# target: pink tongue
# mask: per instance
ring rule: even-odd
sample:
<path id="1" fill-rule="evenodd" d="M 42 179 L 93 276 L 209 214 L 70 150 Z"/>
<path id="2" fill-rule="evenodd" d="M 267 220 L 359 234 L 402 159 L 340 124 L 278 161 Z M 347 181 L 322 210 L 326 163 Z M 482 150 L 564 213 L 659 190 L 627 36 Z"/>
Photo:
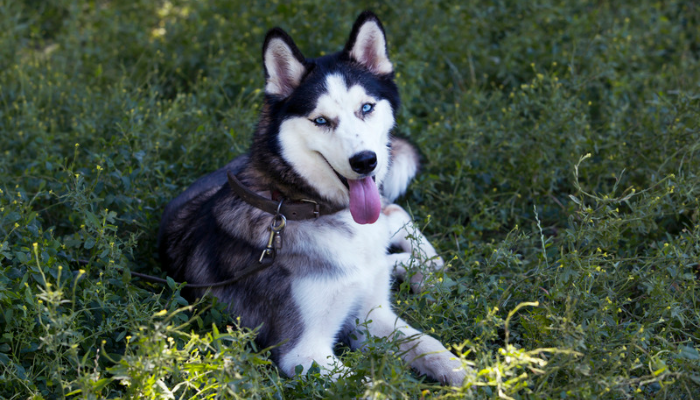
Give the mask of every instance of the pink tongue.
<path id="1" fill-rule="evenodd" d="M 381 203 L 377 186 L 371 177 L 356 180 L 348 179 L 350 203 L 349 208 L 354 220 L 359 224 L 370 224 L 376 222 L 381 211 Z"/>

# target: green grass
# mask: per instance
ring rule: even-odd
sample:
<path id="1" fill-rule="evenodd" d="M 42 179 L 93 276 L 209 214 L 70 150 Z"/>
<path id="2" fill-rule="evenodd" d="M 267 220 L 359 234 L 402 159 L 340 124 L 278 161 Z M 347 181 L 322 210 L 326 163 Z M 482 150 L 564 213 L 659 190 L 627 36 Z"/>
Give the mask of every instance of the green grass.
<path id="1" fill-rule="evenodd" d="M 0 2 L 0 398 L 198 397 L 265 398 L 457 398 L 469 393 L 480 398 L 692 398 L 700 389 L 700 213 L 700 8 L 692 1 L 469 1 L 455 2 L 403 1 L 347 3 L 310 1 L 292 5 L 221 1 L 51 1 Z M 461 389 L 443 387 L 412 372 L 397 359 L 395 344 L 374 339 L 365 353 L 337 349 L 356 374 L 332 383 L 316 374 L 285 379 L 252 340 L 256 333 L 243 329 L 212 300 L 189 306 L 174 285 L 166 288 L 132 279 L 129 271 L 160 274 L 154 240 L 163 206 L 197 178 L 247 150 L 262 99 L 263 75 L 260 50 L 265 31 L 276 25 L 288 30 L 308 57 L 341 49 L 356 15 L 365 8 L 374 10 L 385 24 L 403 102 L 396 131 L 421 146 L 424 168 L 402 201 L 451 266 L 425 294 L 413 295 L 405 284 L 395 291 L 395 308 L 408 322 L 452 345 L 477 372 Z"/>

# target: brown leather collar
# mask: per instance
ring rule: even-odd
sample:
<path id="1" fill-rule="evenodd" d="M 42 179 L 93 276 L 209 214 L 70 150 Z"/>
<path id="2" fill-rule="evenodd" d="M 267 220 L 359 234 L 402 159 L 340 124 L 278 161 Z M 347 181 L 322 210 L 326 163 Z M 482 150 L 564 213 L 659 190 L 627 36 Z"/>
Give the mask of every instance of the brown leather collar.
<path id="1" fill-rule="evenodd" d="M 246 203 L 270 214 L 275 215 L 278 213 L 284 215 L 287 220 L 300 220 L 315 219 L 322 215 L 326 215 L 333 214 L 341 209 L 335 209 L 323 204 L 319 204 L 313 200 L 302 199 L 296 202 L 282 202 L 281 207 L 279 201 L 272 200 L 259 195 L 246 187 L 238 180 L 234 174 L 227 172 L 229 187 Z"/>

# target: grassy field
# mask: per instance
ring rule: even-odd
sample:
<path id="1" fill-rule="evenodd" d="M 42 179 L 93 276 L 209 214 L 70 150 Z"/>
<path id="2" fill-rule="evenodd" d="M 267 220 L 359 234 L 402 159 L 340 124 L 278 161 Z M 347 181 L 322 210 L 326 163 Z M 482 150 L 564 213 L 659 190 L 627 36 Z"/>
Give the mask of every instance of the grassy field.
<path id="1" fill-rule="evenodd" d="M 694 1 L 539 0 L 326 2 L 172 1 L 0 1 L 0 397 L 9 398 L 380 398 L 693 398 L 700 390 L 700 9 Z M 284 377 L 253 342 L 255 332 L 242 329 L 212 300 L 189 305 L 175 285 L 166 288 L 134 279 L 129 271 L 161 275 L 154 244 L 162 207 L 198 177 L 246 151 L 262 100 L 263 74 L 260 51 L 265 31 L 277 25 L 287 30 L 308 57 L 341 49 L 356 15 L 363 9 L 372 9 L 383 19 L 403 101 L 395 132 L 420 145 L 424 168 L 401 203 L 411 212 L 451 267 L 432 277 L 434 287 L 416 296 L 403 284 L 394 291 L 395 308 L 408 322 L 447 343 L 477 372 L 460 388 L 443 387 L 414 373 L 397 359 L 396 344 L 374 339 L 364 354 L 339 347 L 338 354 L 357 373 L 333 383 L 314 373 L 291 379 Z"/>

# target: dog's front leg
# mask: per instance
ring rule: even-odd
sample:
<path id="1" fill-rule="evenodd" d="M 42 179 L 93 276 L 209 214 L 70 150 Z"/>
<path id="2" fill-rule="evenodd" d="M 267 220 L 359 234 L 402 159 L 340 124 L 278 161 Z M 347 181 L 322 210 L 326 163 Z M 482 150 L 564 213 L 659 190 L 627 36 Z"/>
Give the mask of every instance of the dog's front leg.
<path id="1" fill-rule="evenodd" d="M 341 362 L 333 353 L 333 346 L 353 303 L 347 300 L 347 293 L 357 289 L 340 280 L 316 275 L 295 279 L 292 285 L 292 295 L 294 306 L 294 313 L 290 312 L 289 318 L 294 318 L 295 322 L 293 328 L 283 336 L 293 338 L 282 347 L 279 361 L 280 367 L 287 376 L 294 376 L 298 365 L 303 366 L 303 371 L 307 372 L 315 361 L 321 368 L 320 373 L 335 379 L 346 374 L 347 370 Z"/>
<path id="2" fill-rule="evenodd" d="M 430 242 L 414 224 L 409 214 L 402 208 L 395 204 L 391 204 L 383 209 L 383 213 L 387 216 L 388 224 L 392 237 L 389 245 L 398 248 L 403 252 L 396 253 L 389 255 L 391 265 L 395 276 L 400 280 L 405 280 L 407 276 L 407 271 L 405 266 L 410 264 L 412 257 L 417 260 L 426 264 L 431 271 L 441 270 L 444 266 L 444 262 Z M 411 287 L 414 293 L 422 290 L 422 284 L 424 280 L 424 276 L 420 272 L 416 272 L 411 278 Z M 412 237 L 415 247 L 409 237 Z"/>
<path id="3" fill-rule="evenodd" d="M 397 316 L 386 304 L 373 309 L 368 316 L 367 331 L 362 332 L 362 328 L 358 328 L 355 336 L 357 340 L 353 343 L 353 347 L 361 347 L 361 343 L 364 342 L 366 334 L 398 340 L 402 359 L 418 372 L 429 376 L 443 383 L 453 386 L 461 386 L 467 374 L 467 370 L 463 366 L 459 358 L 450 352 L 436 339 L 413 328 Z"/>

